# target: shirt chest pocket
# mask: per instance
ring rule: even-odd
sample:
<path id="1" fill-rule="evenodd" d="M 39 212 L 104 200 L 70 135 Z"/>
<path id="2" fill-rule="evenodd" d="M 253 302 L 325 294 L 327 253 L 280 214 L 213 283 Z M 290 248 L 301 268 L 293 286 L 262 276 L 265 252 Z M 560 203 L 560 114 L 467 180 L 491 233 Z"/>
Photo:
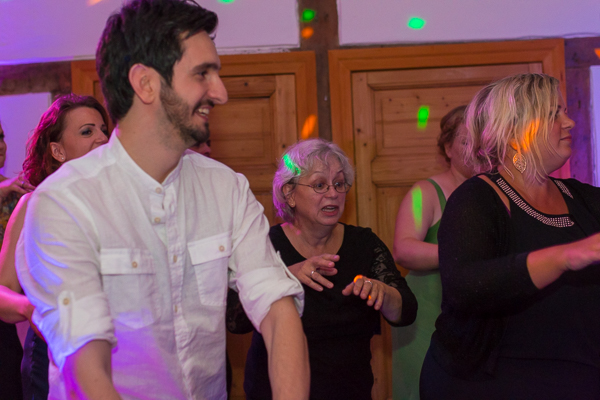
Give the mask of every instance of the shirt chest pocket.
<path id="1" fill-rule="evenodd" d="M 224 306 L 226 303 L 229 256 L 230 257 L 232 253 L 231 232 L 221 234 L 196 241 L 187 244 L 191 262 L 195 272 L 199 296 L 201 304 L 212 306 Z"/>
<path id="2" fill-rule="evenodd" d="M 110 307 L 111 313 L 116 322 L 134 329 L 140 329 L 153 323 L 160 317 L 160 305 L 158 288 L 153 259 L 149 251 L 140 249 L 102 249 L 100 256 L 101 271 L 104 291 L 107 296 Z"/>

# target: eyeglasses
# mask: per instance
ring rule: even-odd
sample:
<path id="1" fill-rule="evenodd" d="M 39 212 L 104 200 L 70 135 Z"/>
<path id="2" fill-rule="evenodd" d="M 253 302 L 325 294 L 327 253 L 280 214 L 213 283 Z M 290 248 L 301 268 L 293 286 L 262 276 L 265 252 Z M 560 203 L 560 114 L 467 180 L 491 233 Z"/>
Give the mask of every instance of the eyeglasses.
<path id="1" fill-rule="evenodd" d="M 335 182 L 331 185 L 323 183 L 318 183 L 314 185 L 296 183 L 297 185 L 311 187 L 315 192 L 319 194 L 323 194 L 328 192 L 330 187 L 334 187 L 335 191 L 339 193 L 347 193 L 350 189 L 351 185 L 345 182 Z"/>

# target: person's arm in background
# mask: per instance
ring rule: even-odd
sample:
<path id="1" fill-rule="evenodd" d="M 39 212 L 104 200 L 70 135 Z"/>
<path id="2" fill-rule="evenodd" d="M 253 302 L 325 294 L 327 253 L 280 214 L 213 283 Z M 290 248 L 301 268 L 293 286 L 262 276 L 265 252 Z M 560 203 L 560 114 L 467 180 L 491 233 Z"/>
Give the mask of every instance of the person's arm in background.
<path id="1" fill-rule="evenodd" d="M 23 225 L 28 200 L 30 195 L 26 194 L 20 200 L 13 211 L 7 225 L 0 253 L 0 319 L 8 323 L 15 323 L 30 319 L 33 311 L 33 307 L 27 298 L 22 293 L 22 289 L 19 283 L 15 267 L 15 250 Z"/>
<path id="2" fill-rule="evenodd" d="M 310 383 L 310 374 L 308 358 L 308 349 L 300 318 L 291 297 L 285 297 L 272 304 L 271 309 L 261 323 L 261 329 L 267 351 L 269 355 L 269 375 L 274 400 L 295 399 L 308 399 Z"/>
<path id="3" fill-rule="evenodd" d="M 439 203 L 437 193 L 433 185 L 426 181 L 420 181 L 415 184 L 405 196 L 399 208 L 396 221 L 393 249 L 393 256 L 395 261 L 404 268 L 411 270 L 432 270 L 438 268 L 438 245 L 424 242 L 428 229 L 435 223 L 434 218 L 436 207 Z"/>

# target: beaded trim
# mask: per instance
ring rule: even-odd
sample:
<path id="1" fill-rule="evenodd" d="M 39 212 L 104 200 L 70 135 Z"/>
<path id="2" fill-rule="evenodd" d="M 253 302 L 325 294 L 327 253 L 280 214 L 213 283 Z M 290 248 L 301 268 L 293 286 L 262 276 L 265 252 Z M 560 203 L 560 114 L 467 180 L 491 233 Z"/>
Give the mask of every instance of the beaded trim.
<path id="1" fill-rule="evenodd" d="M 552 181 L 555 183 L 563 193 L 567 195 L 572 199 L 574 198 L 564 183 L 560 181 L 554 180 Z"/>
<path id="2" fill-rule="evenodd" d="M 548 217 L 540 213 L 534 209 L 521 198 L 508 184 L 503 178 L 498 178 L 496 181 L 498 185 L 512 201 L 530 216 L 547 225 L 559 228 L 570 227 L 574 225 L 574 223 L 569 216 L 557 217 Z M 558 181 L 555 181 L 560 189 L 566 194 L 572 197 L 565 185 Z"/>

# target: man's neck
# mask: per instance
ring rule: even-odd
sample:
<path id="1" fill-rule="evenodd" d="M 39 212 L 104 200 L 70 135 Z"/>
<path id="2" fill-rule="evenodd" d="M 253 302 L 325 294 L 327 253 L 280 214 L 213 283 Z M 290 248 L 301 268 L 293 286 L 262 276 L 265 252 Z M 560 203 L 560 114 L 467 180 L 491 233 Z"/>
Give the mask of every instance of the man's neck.
<path id="1" fill-rule="evenodd" d="M 187 147 L 175 132 L 166 132 L 162 125 L 149 115 L 135 115 L 135 111 L 131 110 L 118 124 L 114 131 L 127 153 L 140 168 L 158 182 L 162 183 L 170 173 L 174 170 Z"/>

